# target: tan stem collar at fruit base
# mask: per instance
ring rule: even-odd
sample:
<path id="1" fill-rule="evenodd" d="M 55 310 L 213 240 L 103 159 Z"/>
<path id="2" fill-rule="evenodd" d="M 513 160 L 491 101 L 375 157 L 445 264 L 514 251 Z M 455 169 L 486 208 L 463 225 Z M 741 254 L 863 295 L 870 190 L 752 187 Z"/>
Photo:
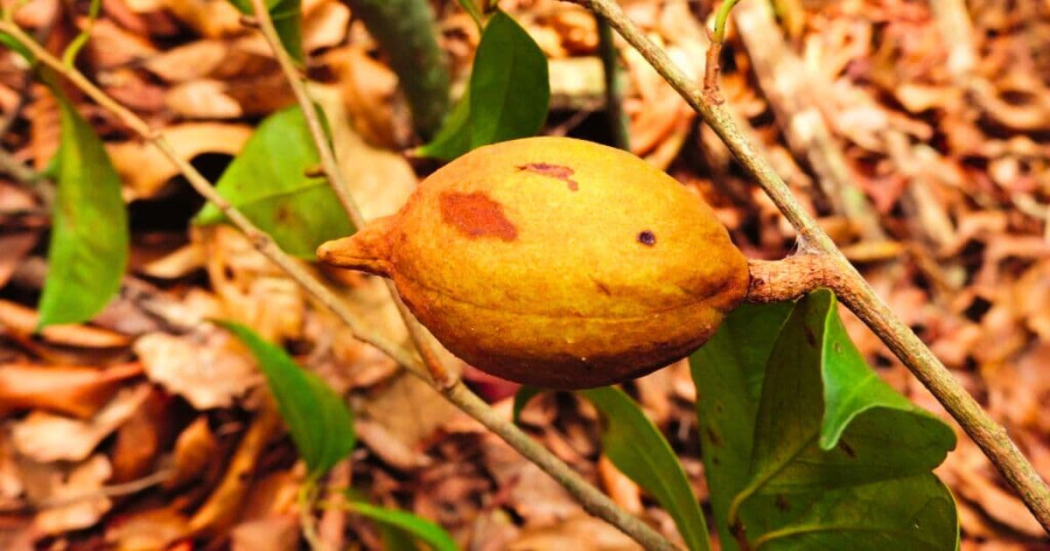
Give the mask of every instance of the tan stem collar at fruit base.
<path id="1" fill-rule="evenodd" d="M 798 255 L 775 261 L 748 259 L 749 282 L 746 300 L 753 303 L 769 303 L 793 300 L 821 287 L 828 287 L 837 294 L 849 293 L 830 260 L 824 255 L 803 253 Z"/>

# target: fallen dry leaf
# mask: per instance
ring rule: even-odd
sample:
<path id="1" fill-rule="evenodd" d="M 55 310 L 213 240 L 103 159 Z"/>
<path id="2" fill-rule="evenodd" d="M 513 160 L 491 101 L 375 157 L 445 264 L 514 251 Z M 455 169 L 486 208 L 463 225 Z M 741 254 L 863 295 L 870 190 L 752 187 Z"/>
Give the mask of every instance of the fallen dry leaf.
<path id="1" fill-rule="evenodd" d="M 90 527 L 96 524 L 112 505 L 112 501 L 99 491 L 111 474 L 110 463 L 104 455 L 98 454 L 70 469 L 68 473 L 53 473 L 51 490 L 45 500 L 54 505 L 47 506 L 34 517 L 34 527 L 40 534 L 56 534 Z"/>
<path id="2" fill-rule="evenodd" d="M 0 416 L 16 410 L 38 408 L 73 415 L 82 419 L 92 417 L 113 395 L 123 382 L 142 373 L 142 367 L 136 362 L 102 369 L 78 366 L 45 366 L 29 364 L 0 364 Z"/>
<path id="3" fill-rule="evenodd" d="M 19 453 L 28 458 L 41 463 L 57 461 L 79 461 L 87 458 L 103 439 L 107 437 L 130 417 L 150 395 L 151 389 L 148 384 L 141 384 L 121 391 L 90 420 L 73 419 L 39 411 L 32 412 L 23 419 L 12 423 L 11 429 L 12 441 Z"/>
<path id="4" fill-rule="evenodd" d="M 125 336 L 115 332 L 83 325 L 53 325 L 45 328 L 40 334 L 44 340 L 53 344 L 86 348 L 110 348 L 123 347 L 129 344 L 129 339 Z M 0 299 L 0 329 L 22 336 L 32 335 L 37 324 L 38 315 L 35 310 L 7 300 Z"/>
<path id="5" fill-rule="evenodd" d="M 130 195 L 127 199 L 150 199 L 162 190 L 170 180 L 179 174 L 178 168 L 151 144 L 136 140 L 122 142 L 107 143 L 106 148 Z M 181 160 L 190 161 L 200 154 L 213 153 L 234 156 L 239 152 L 252 133 L 252 128 L 242 124 L 206 123 L 186 123 L 165 128 L 164 134 Z"/>
<path id="6" fill-rule="evenodd" d="M 189 522 L 190 529 L 195 534 L 215 536 L 222 534 L 234 523 L 244 504 L 245 495 L 249 492 L 256 466 L 267 444 L 280 433 L 281 420 L 272 405 L 265 405 L 259 410 L 236 450 L 221 481 L 202 506 L 194 513 Z"/>
<path id="7" fill-rule="evenodd" d="M 182 396 L 196 408 L 202 410 L 233 405 L 235 399 L 242 397 L 251 388 L 261 383 L 262 379 L 249 355 L 239 348 L 231 335 L 214 327 L 209 327 L 188 335 L 178 336 L 158 332 L 143 336 L 135 341 L 133 348 L 141 361 L 148 378 L 172 393 Z"/>

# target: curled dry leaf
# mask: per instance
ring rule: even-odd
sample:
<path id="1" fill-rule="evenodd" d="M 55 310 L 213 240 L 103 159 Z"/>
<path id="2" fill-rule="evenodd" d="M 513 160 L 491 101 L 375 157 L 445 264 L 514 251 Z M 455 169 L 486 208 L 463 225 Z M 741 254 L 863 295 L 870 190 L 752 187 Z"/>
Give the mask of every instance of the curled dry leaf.
<path id="1" fill-rule="evenodd" d="M 371 58 L 363 48 L 351 45 L 330 52 L 324 57 L 339 76 L 345 109 L 354 128 L 365 141 L 380 147 L 397 148 L 403 143 L 405 136 L 400 135 L 395 118 L 394 102 L 396 97 L 398 78 L 390 68 Z M 333 113 L 326 111 L 330 122 L 333 117 Z"/>
<path id="2" fill-rule="evenodd" d="M 39 411 L 34 411 L 21 420 L 13 422 L 11 429 L 12 443 L 21 455 L 38 462 L 67 461 L 79 461 L 88 457 L 98 444 L 132 416 L 149 396 L 152 388 L 147 384 L 141 384 L 121 391 L 90 420 L 79 420 Z"/>
<path id="3" fill-rule="evenodd" d="M 261 455 L 270 441 L 280 433 L 281 420 L 271 403 L 258 410 L 255 418 L 237 448 L 221 481 L 205 502 L 195 513 L 189 521 L 190 530 L 195 534 L 208 535 L 214 537 L 223 533 L 236 521 L 252 483 L 253 475 Z"/>
<path id="4" fill-rule="evenodd" d="M 304 50 L 310 52 L 320 49 L 336 46 L 344 41 L 348 31 L 350 18 L 350 9 L 340 1 L 328 0 L 327 1 L 317 2 L 312 6 L 304 6 L 304 16 L 302 33 Z"/>
<path id="5" fill-rule="evenodd" d="M 52 325 L 45 328 L 41 333 L 42 338 L 51 344 L 83 348 L 116 348 L 126 346 L 130 343 L 128 337 L 115 332 L 79 324 L 77 325 Z M 38 315 L 35 310 L 7 300 L 0 299 L 0 329 L 20 337 L 28 337 L 33 334 L 38 321 Z"/>
<path id="6" fill-rule="evenodd" d="M 183 83 L 170 87 L 166 94 L 165 101 L 166 106 L 177 115 L 191 119 L 236 119 L 245 114 L 241 104 L 234 98 L 227 94 L 228 85 L 222 81 L 207 79 L 202 79 Z"/>
<path id="7" fill-rule="evenodd" d="M 119 483 L 133 481 L 147 476 L 156 469 L 155 465 L 166 444 L 171 430 L 173 407 L 175 398 L 157 388 L 151 388 L 151 394 L 136 411 L 116 432 L 111 451 L 111 459 L 113 470 L 112 482 Z"/>
<path id="8" fill-rule="evenodd" d="M 198 34 L 206 38 L 216 38 L 236 35 L 244 32 L 244 27 L 241 22 L 240 13 L 233 4 L 224 0 L 157 0 L 157 3 L 165 8 L 180 21 L 194 30 Z"/>
<path id="9" fill-rule="evenodd" d="M 183 430 L 176 440 L 173 456 L 172 476 L 163 484 L 167 488 L 175 488 L 201 477 L 214 457 L 218 447 L 218 441 L 209 426 L 207 417 L 202 414 Z"/>
<path id="10" fill-rule="evenodd" d="M 287 339 L 295 339 L 301 337 L 306 302 L 302 289 L 283 274 L 275 273 L 276 268 L 263 256 L 237 231 L 225 226 L 215 226 L 202 232 L 208 253 L 207 268 L 212 285 L 224 311 L 223 318 L 242 323 L 249 326 L 267 340 L 281 342 Z"/>
<path id="11" fill-rule="evenodd" d="M 124 551 L 155 549 L 167 549 L 171 543 L 186 536 L 188 532 L 188 521 L 183 514 L 171 507 L 167 507 L 135 512 L 119 516 L 106 525 L 104 540 L 113 549 Z"/>
<path id="12" fill-rule="evenodd" d="M 276 62 L 266 49 L 260 50 L 253 36 L 234 39 L 224 39 L 200 40 L 162 52 L 145 61 L 144 66 L 147 70 L 170 83 L 182 83 L 207 79 L 226 81 L 269 73 L 277 69 Z"/>
<path id="13" fill-rule="evenodd" d="M 310 94 L 326 113 L 330 126 L 334 152 L 352 194 L 359 206 L 365 219 L 369 220 L 394 213 L 405 203 L 416 186 L 418 180 L 411 166 L 403 156 L 393 151 L 371 146 L 352 127 L 342 96 L 338 90 L 330 86 L 313 86 Z"/>
<path id="14" fill-rule="evenodd" d="M 183 336 L 175 336 L 163 333 L 152 333 L 139 338 L 132 347 L 141 361 L 148 378 L 172 393 L 183 397 L 198 410 L 232 406 L 236 398 L 243 396 L 249 389 L 259 384 L 262 379 L 249 355 L 243 352 L 229 334 L 209 327 L 192 334 Z"/>
<path id="15" fill-rule="evenodd" d="M 542 525 L 522 530 L 518 538 L 507 547 L 508 551 L 523 551 L 539 549 L 573 549 L 579 551 L 634 551 L 642 549 L 638 544 L 617 529 L 595 517 L 581 513 L 551 525 Z"/>
<path id="16" fill-rule="evenodd" d="M 283 514 L 256 519 L 239 524 L 230 531 L 230 551 L 296 551 L 301 548 L 299 543 L 300 537 L 300 529 L 298 518 L 293 514 Z"/>
<path id="17" fill-rule="evenodd" d="M 50 535 L 87 528 L 95 525 L 112 506 L 112 501 L 100 491 L 111 474 L 110 462 L 104 455 L 98 454 L 75 466 L 66 473 L 54 472 L 52 482 L 51 491 L 45 501 L 53 505 L 47 506 L 37 514 L 34 520 L 34 528 L 40 533 Z"/>
<path id="18" fill-rule="evenodd" d="M 142 373 L 142 366 L 137 363 L 130 363 L 102 369 L 82 366 L 46 366 L 18 363 L 0 365 L 0 415 L 23 409 L 39 408 L 72 415 L 83 419 L 92 417 L 113 395 L 123 382 Z"/>

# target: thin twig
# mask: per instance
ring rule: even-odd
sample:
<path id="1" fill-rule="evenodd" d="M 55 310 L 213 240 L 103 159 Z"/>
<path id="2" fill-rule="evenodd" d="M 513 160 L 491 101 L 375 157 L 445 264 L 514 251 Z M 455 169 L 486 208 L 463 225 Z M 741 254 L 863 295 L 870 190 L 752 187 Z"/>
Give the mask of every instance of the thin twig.
<path id="1" fill-rule="evenodd" d="M 1010 439 L 1004 427 L 995 422 L 965 390 L 907 324 L 901 321 L 842 254 L 776 173 L 766 158 L 760 156 L 735 124 L 729 111 L 724 105 L 704 102 L 704 94 L 671 60 L 664 51 L 647 38 L 627 17 L 614 0 L 576 0 L 604 17 L 679 93 L 719 136 L 798 232 L 802 250 L 827 256 L 843 285 L 838 296 L 894 353 L 931 392 L 999 470 L 1046 530 L 1050 533 L 1050 490 L 1031 464 Z"/>
<path id="2" fill-rule="evenodd" d="M 360 229 L 367 223 L 359 207 L 351 195 L 349 186 L 339 166 L 320 119 L 317 108 L 310 97 L 302 74 L 281 41 L 264 0 L 252 0 L 255 23 L 270 46 L 292 90 L 303 113 L 311 136 L 320 157 L 322 170 L 345 212 L 356 228 Z M 426 344 L 426 336 L 400 299 L 391 280 L 384 280 L 397 306 L 433 380 L 439 387 L 446 388 L 451 385 L 451 377 L 448 370 L 439 362 L 426 361 L 428 356 L 434 355 Z"/>
<path id="3" fill-rule="evenodd" d="M 503 439 L 525 457 L 540 467 L 578 499 L 587 511 L 607 521 L 648 549 L 675 549 L 674 545 L 641 521 L 615 504 L 610 498 L 585 481 L 568 466 L 498 413 L 471 391 L 443 365 L 429 341 L 430 337 L 400 299 L 392 283 L 387 280 L 388 288 L 400 311 L 415 345 L 436 389 L 452 403 Z M 306 117 L 312 138 L 322 159 L 322 167 L 331 184 L 346 193 L 340 200 L 348 215 L 359 229 L 365 221 L 344 180 L 300 73 L 295 68 L 290 57 L 282 45 L 263 0 L 252 0 L 254 14 L 259 27 L 281 66 Z"/>

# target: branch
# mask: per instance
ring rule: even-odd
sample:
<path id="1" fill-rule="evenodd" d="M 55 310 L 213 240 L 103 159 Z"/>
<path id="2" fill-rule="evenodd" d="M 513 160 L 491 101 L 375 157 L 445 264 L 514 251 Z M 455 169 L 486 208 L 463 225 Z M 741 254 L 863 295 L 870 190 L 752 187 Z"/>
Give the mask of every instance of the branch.
<path id="1" fill-rule="evenodd" d="M 430 337 L 400 299 L 392 282 L 385 280 L 392 297 L 397 305 L 411 337 L 430 375 L 430 382 L 445 398 L 500 437 L 562 485 L 579 500 L 586 510 L 615 526 L 648 549 L 674 549 L 676 547 L 654 530 L 618 506 L 607 496 L 588 483 L 567 465 L 494 410 L 472 392 L 444 366 L 431 345 Z M 323 170 L 337 193 L 343 192 L 339 199 L 350 218 L 359 229 L 366 223 L 344 180 L 301 75 L 296 69 L 292 60 L 280 41 L 264 0 L 252 0 L 254 16 L 259 27 L 280 65 L 304 113 L 314 143 L 320 153 Z"/>
<path id="2" fill-rule="evenodd" d="M 657 71 L 689 104 L 720 137 L 799 233 L 803 251 L 824 256 L 840 283 L 836 292 L 840 298 L 894 353 L 930 391 L 998 469 L 1046 530 L 1050 533 L 1050 489 L 1008 436 L 1005 428 L 995 422 L 962 387 L 912 330 L 895 315 L 794 197 L 766 159 L 758 154 L 734 122 L 729 110 L 722 104 L 705 102 L 703 93 L 670 59 L 664 51 L 649 40 L 627 17 L 614 0 L 573 0 L 586 6 L 606 19 Z"/>

